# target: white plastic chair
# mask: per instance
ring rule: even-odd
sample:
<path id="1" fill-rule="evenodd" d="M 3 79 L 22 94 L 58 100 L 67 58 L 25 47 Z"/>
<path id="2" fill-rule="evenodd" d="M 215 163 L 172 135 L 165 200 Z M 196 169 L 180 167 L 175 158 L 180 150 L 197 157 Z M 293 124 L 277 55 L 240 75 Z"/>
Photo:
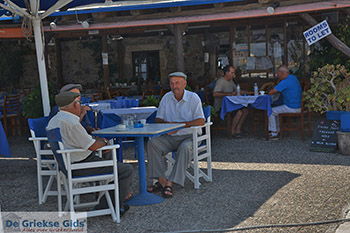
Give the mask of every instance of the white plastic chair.
<path id="1" fill-rule="evenodd" d="M 44 204 L 49 196 L 58 196 L 58 191 L 53 189 L 53 182 L 56 177 L 56 163 L 52 151 L 49 149 L 44 149 L 43 147 L 44 143 L 47 143 L 46 131 L 45 129 L 47 125 L 48 121 L 48 117 L 41 117 L 43 118 L 28 119 L 28 123 L 31 135 L 31 136 L 28 140 L 33 142 L 35 150 L 37 162 L 37 166 L 38 194 L 39 204 Z M 48 177 L 47 183 L 45 177 Z"/>
<path id="2" fill-rule="evenodd" d="M 186 177 L 194 183 L 194 188 L 199 189 L 201 184 L 199 179 L 202 177 L 208 182 L 212 182 L 211 146 L 210 127 L 212 123 L 210 119 L 210 106 L 203 108 L 205 115 L 206 119 L 206 123 L 204 125 L 191 127 L 192 131 L 193 149 L 193 156 L 188 168 L 186 171 Z M 168 168 L 165 175 L 169 175 L 175 163 L 175 159 L 173 157 L 173 153 L 171 152 L 166 155 L 167 162 Z M 206 171 L 201 168 L 199 162 L 207 163 L 205 167 Z M 202 130 L 202 135 L 198 135 L 198 131 Z"/>
<path id="3" fill-rule="evenodd" d="M 79 149 L 65 149 L 62 143 L 60 133 L 58 128 L 47 131 L 48 138 L 57 163 L 58 206 L 58 211 L 62 212 L 62 183 L 67 194 L 67 201 L 65 211 L 69 211 L 71 216 L 70 217 L 73 221 L 77 219 L 85 217 L 85 213 L 76 212 L 76 209 L 83 208 L 93 207 L 97 205 L 104 194 L 108 204 L 108 208 L 105 209 L 86 211 L 87 217 L 106 215 L 110 214 L 115 222 L 120 223 L 118 177 L 116 151 L 119 145 L 113 145 L 105 146 L 97 150 L 101 152 L 105 150 L 112 150 L 112 159 L 97 162 L 71 163 L 70 154 L 74 152 L 82 152 L 85 150 Z M 113 173 L 107 174 L 93 174 L 86 176 L 74 176 L 73 171 L 82 169 L 104 167 L 109 167 L 107 166 L 113 167 Z M 89 202 L 81 203 L 80 195 L 98 193 L 98 197 L 95 201 Z M 109 193 L 108 192 L 114 190 L 114 206 Z"/>

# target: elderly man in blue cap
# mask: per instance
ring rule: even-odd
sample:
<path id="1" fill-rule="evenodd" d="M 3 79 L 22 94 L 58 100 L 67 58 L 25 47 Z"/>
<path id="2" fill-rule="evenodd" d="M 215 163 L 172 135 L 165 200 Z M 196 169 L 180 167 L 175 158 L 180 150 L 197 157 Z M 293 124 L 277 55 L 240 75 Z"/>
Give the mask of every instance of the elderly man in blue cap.
<path id="1" fill-rule="evenodd" d="M 174 182 L 184 187 L 185 173 L 192 155 L 192 130 L 188 127 L 195 126 L 199 126 L 205 124 L 205 119 L 200 98 L 196 93 L 185 90 L 187 83 L 187 76 L 181 72 L 175 72 L 168 75 L 171 91 L 165 94 L 161 100 L 157 113 L 156 120 L 157 123 L 184 123 L 186 128 L 174 132 L 150 139 L 147 145 L 148 163 L 148 181 L 149 183 L 148 192 L 161 192 L 164 198 L 168 198 L 173 196 L 173 191 L 172 186 Z M 167 177 L 165 174 L 166 170 L 165 159 L 165 155 L 171 151 L 176 151 L 175 163 L 171 172 Z M 159 180 L 154 185 L 150 185 L 154 178 Z"/>

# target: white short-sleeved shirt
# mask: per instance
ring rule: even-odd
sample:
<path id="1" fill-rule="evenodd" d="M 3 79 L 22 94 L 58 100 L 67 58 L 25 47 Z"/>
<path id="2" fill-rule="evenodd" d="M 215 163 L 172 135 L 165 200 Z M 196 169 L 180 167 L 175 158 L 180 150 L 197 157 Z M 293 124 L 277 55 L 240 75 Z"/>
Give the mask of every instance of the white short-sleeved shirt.
<path id="1" fill-rule="evenodd" d="M 189 91 L 185 90 L 182 100 L 177 101 L 172 91 L 169 92 L 164 95 L 159 105 L 156 118 L 159 118 L 169 122 L 185 122 L 192 121 L 198 119 L 205 119 L 200 98 L 197 94 Z M 174 134 L 171 135 L 175 136 L 191 134 L 192 130 L 188 128 L 180 130 Z"/>
<path id="2" fill-rule="evenodd" d="M 64 144 L 65 149 L 83 149 L 87 152 L 79 152 L 71 153 L 71 161 L 76 162 L 81 161 L 88 157 L 91 153 L 93 152 L 87 149 L 96 141 L 87 132 L 81 124 L 79 117 L 69 112 L 60 110 L 54 117 L 50 120 L 46 129 L 49 130 L 59 128 L 60 130 L 63 146 Z"/>

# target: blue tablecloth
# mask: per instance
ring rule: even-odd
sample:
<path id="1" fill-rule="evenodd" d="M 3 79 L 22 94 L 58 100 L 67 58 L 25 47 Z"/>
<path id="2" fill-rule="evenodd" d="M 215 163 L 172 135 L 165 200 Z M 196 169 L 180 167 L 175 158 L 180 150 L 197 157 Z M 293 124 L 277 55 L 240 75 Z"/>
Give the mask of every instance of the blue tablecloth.
<path id="1" fill-rule="evenodd" d="M 263 96 L 258 96 L 255 101 L 256 102 L 250 103 L 249 102 L 250 98 L 251 100 L 251 96 L 225 96 L 222 101 L 222 105 L 220 115 L 221 119 L 224 119 L 226 113 L 230 112 L 235 111 L 244 107 L 245 106 L 241 104 L 237 104 L 234 102 L 238 102 L 243 101 L 241 100 L 245 98 L 247 99 L 248 107 L 251 107 L 256 109 L 265 110 L 267 111 L 267 115 L 270 116 L 272 113 L 272 108 L 271 106 L 272 100 L 270 95 L 261 95 Z M 236 100 L 240 99 L 239 100 L 239 101 Z"/>
<path id="2" fill-rule="evenodd" d="M 0 120 L 0 154 L 1 156 L 5 156 L 7 157 L 11 156 L 10 150 L 6 135 L 1 122 Z M 2 115 L 0 112 L 0 116 Z"/>

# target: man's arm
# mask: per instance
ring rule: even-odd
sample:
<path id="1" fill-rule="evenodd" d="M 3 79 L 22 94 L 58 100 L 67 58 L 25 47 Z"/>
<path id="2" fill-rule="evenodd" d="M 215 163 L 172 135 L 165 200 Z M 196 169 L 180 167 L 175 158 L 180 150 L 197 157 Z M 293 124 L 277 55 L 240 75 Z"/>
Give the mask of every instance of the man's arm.
<path id="1" fill-rule="evenodd" d="M 234 92 L 213 92 L 213 96 L 216 97 L 220 97 L 229 96 L 236 95 L 236 94 L 235 90 Z"/>
<path id="2" fill-rule="evenodd" d="M 268 94 L 271 95 L 278 93 L 278 91 L 274 88 L 271 90 L 270 90 Z"/>
<path id="3" fill-rule="evenodd" d="M 102 147 L 107 145 L 108 144 L 108 140 L 104 138 L 96 138 L 96 140 L 88 149 L 92 151 L 94 151 Z"/>
<path id="4" fill-rule="evenodd" d="M 168 122 L 160 118 L 156 118 L 155 121 L 158 123 L 181 123 L 185 124 L 186 129 L 188 127 L 196 126 L 200 126 L 205 124 L 205 120 L 202 118 L 196 119 L 191 121 L 183 122 Z"/>

